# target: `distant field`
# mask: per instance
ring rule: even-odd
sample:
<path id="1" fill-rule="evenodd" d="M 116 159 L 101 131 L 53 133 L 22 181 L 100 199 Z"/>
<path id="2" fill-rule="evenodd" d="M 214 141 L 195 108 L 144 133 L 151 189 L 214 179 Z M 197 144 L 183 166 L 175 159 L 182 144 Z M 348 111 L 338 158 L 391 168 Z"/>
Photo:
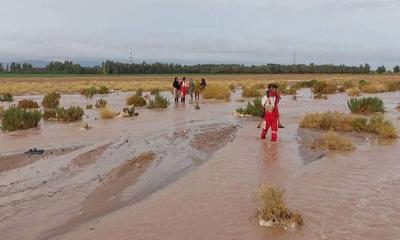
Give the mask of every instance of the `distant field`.
<path id="1" fill-rule="evenodd" d="M 334 74 L 270 74 L 266 75 L 262 74 L 241 75 L 237 74 L 229 75 L 143 75 L 81 75 L 59 74 L 30 74 L 26 75 L 20 74 L 0 74 L 0 93 L 5 92 L 10 92 L 16 95 L 27 94 L 39 94 L 54 91 L 58 91 L 64 93 L 76 93 L 87 87 L 94 86 L 104 85 L 111 89 L 121 91 L 134 91 L 140 88 L 147 90 L 154 88 L 158 88 L 164 90 L 170 90 L 174 76 L 192 78 L 195 80 L 206 79 L 208 83 L 214 83 L 241 85 L 264 83 L 276 81 L 285 81 L 289 82 L 315 79 L 320 80 L 340 82 L 349 81 L 357 81 L 361 80 L 385 82 L 386 81 L 400 80 L 400 74 L 385 74 L 381 75 L 373 74 L 366 75 Z"/>

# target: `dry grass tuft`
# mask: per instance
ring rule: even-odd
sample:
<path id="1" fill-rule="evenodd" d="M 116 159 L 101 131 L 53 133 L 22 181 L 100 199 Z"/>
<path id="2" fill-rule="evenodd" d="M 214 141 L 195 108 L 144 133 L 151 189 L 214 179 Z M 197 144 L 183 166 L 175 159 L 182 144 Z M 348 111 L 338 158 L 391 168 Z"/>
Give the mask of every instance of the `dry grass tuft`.
<path id="1" fill-rule="evenodd" d="M 314 140 L 314 141 L 311 146 L 312 149 L 317 149 L 335 151 L 351 151 L 355 150 L 355 147 L 352 142 L 348 139 L 344 137 L 338 135 L 337 133 L 333 132 L 329 132 L 325 134 L 324 134 L 322 138 Z"/>
<path id="2" fill-rule="evenodd" d="M 350 88 L 346 90 L 346 93 L 350 96 L 354 96 L 352 97 L 359 96 L 360 96 L 360 90 L 356 87 L 352 87 L 354 88 Z"/>
<path id="3" fill-rule="evenodd" d="M 387 90 L 387 88 L 385 84 L 377 82 L 370 82 L 368 83 L 360 86 L 361 91 L 367 93 L 379 93 L 386 92 Z"/>
<path id="4" fill-rule="evenodd" d="M 218 84 L 208 84 L 206 88 L 203 90 L 202 95 L 204 99 L 209 99 L 224 100 L 228 100 L 230 99 L 230 95 L 231 93 L 229 89 L 226 85 Z"/>
<path id="5" fill-rule="evenodd" d="M 242 96 L 245 97 L 258 97 L 262 96 L 262 93 L 264 89 L 257 86 L 246 86 L 242 88 Z"/>
<path id="6" fill-rule="evenodd" d="M 39 108 L 39 106 L 37 102 L 32 100 L 24 99 L 19 101 L 17 106 L 19 107 L 17 108 L 28 109 L 35 109 Z"/>
<path id="7" fill-rule="evenodd" d="M 99 109 L 99 114 L 101 119 L 112 119 L 118 114 L 114 112 L 113 112 L 106 107 L 104 107 Z"/>
<path id="8" fill-rule="evenodd" d="M 257 192 L 257 197 L 259 204 L 258 211 L 257 211 L 259 219 L 267 222 L 272 225 L 275 224 L 287 226 L 291 226 L 295 227 L 303 224 L 303 220 L 301 215 L 299 213 L 289 210 L 283 200 L 284 191 L 266 184 L 260 187 L 262 188 Z"/>

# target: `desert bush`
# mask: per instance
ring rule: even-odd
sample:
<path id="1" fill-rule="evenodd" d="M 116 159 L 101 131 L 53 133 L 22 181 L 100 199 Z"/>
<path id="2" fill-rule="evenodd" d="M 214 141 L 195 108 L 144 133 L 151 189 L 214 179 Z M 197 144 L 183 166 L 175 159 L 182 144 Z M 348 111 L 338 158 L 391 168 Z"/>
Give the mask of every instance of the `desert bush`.
<path id="1" fill-rule="evenodd" d="M 39 108 L 39 106 L 37 102 L 32 100 L 31 100 L 24 99 L 19 101 L 17 106 L 18 108 L 27 109 L 35 109 Z"/>
<path id="2" fill-rule="evenodd" d="M 261 117 L 263 113 L 262 109 L 261 98 L 257 98 L 252 101 L 254 102 L 249 102 L 245 108 L 240 108 L 235 110 L 240 114 L 249 115 L 253 116 L 260 117 Z"/>
<path id="3" fill-rule="evenodd" d="M 1 117 L 4 112 L 4 107 L 0 105 L 0 119 Z"/>
<path id="4" fill-rule="evenodd" d="M 359 80 L 358 84 L 359 86 L 360 87 L 361 87 L 368 84 L 369 83 L 365 80 Z"/>
<path id="5" fill-rule="evenodd" d="M 293 85 L 291 86 L 287 89 L 285 94 L 290 95 L 295 95 L 297 94 L 297 90 L 300 89 L 295 85 Z"/>
<path id="6" fill-rule="evenodd" d="M 91 87 L 83 89 L 81 92 L 81 94 L 88 98 L 92 98 L 97 92 L 97 89 L 93 86 L 91 86 Z"/>
<path id="7" fill-rule="evenodd" d="M 392 122 L 385 120 L 381 114 L 374 115 L 370 118 L 358 116 L 350 114 L 345 114 L 337 112 L 323 112 L 321 113 L 309 113 L 304 116 L 300 122 L 298 126 L 305 128 L 312 128 L 324 130 L 329 130 L 347 132 L 363 132 L 376 134 L 384 138 L 396 138 L 397 136 L 396 130 Z"/>
<path id="8" fill-rule="evenodd" d="M 262 93 L 264 89 L 257 88 L 254 86 L 246 87 L 246 86 L 242 88 L 242 96 L 245 97 L 258 97 L 262 96 Z"/>
<path id="9" fill-rule="evenodd" d="M 386 88 L 388 91 L 392 92 L 399 91 L 400 89 L 400 81 L 387 81 L 389 82 L 385 82 Z"/>
<path id="10" fill-rule="evenodd" d="M 355 146 L 354 145 L 350 140 L 346 138 L 341 136 L 334 132 L 328 132 L 322 136 L 322 138 L 314 140 L 311 146 L 312 149 L 317 149 L 335 151 L 351 151 L 355 150 Z"/>
<path id="11" fill-rule="evenodd" d="M 90 110 L 91 109 L 93 108 L 93 104 L 88 104 L 87 106 L 86 104 L 86 109 Z"/>
<path id="12" fill-rule="evenodd" d="M 2 121 L 2 130 L 8 131 L 12 131 L 21 130 L 37 127 L 42 117 L 42 113 L 41 112 L 36 110 L 32 111 L 28 111 L 24 109 L 19 108 L 13 105 L 8 108 L 8 109 L 4 111 L 1 117 Z"/>
<path id="13" fill-rule="evenodd" d="M 169 103 L 168 99 L 164 97 L 159 94 L 156 94 L 154 98 L 155 99 L 150 99 L 147 105 L 147 108 L 150 109 L 160 109 L 167 108 L 169 104 Z"/>
<path id="14" fill-rule="evenodd" d="M 326 81 L 315 81 L 312 87 L 312 90 L 315 95 L 320 94 L 331 94 L 336 92 L 337 91 L 337 87 L 335 84 L 324 82 Z"/>
<path id="15" fill-rule="evenodd" d="M 344 82 L 343 85 L 342 85 L 345 90 L 355 87 L 352 81 L 348 80 Z"/>
<path id="16" fill-rule="evenodd" d="M 359 96 L 360 94 L 360 92 L 358 88 L 356 87 L 352 87 L 354 88 L 350 88 L 346 90 L 346 93 L 350 96 Z"/>
<path id="17" fill-rule="evenodd" d="M 0 101 L 3 102 L 13 102 L 13 95 L 10 93 L 3 93 L 0 97 Z"/>
<path id="18" fill-rule="evenodd" d="M 236 88 L 234 84 L 230 84 L 229 87 L 229 88 L 231 91 L 235 91 L 235 87 Z"/>
<path id="19" fill-rule="evenodd" d="M 65 122 L 69 122 L 78 121 L 82 120 L 82 116 L 84 115 L 84 111 L 81 107 L 77 106 L 71 106 L 68 108 L 58 107 L 54 109 L 46 109 L 44 112 L 44 116 L 43 116 L 45 120 L 52 120 Z"/>
<path id="20" fill-rule="evenodd" d="M 363 92 L 368 93 L 377 93 L 386 92 L 387 90 L 386 85 L 378 82 L 372 82 L 364 85 L 360 86 L 360 90 Z"/>
<path id="21" fill-rule="evenodd" d="M 318 93 L 319 94 L 314 94 L 313 97 L 315 99 L 321 99 L 325 100 L 328 99 L 327 95 L 322 94 Z"/>
<path id="22" fill-rule="evenodd" d="M 138 96 L 142 96 L 143 94 L 143 90 L 144 89 L 140 88 L 136 91 L 135 95 Z"/>
<path id="23" fill-rule="evenodd" d="M 59 105 L 59 103 L 61 96 L 60 94 L 56 92 L 53 92 L 46 95 L 45 95 L 42 101 L 42 106 L 45 108 L 51 109 L 52 108 L 57 108 Z"/>
<path id="24" fill-rule="evenodd" d="M 225 100 L 229 100 L 230 96 L 231 93 L 229 89 L 226 85 L 214 84 L 208 84 L 206 88 L 202 91 L 202 95 L 204 99 L 210 99 Z"/>
<path id="25" fill-rule="evenodd" d="M 101 119 L 110 119 L 114 118 L 117 114 L 118 113 L 113 112 L 106 107 L 104 107 L 99 110 L 99 114 Z"/>
<path id="26" fill-rule="evenodd" d="M 126 104 L 129 106 L 142 107 L 146 105 L 146 100 L 141 96 L 139 96 L 135 94 L 131 96 L 126 99 Z"/>
<path id="27" fill-rule="evenodd" d="M 361 114 L 368 114 L 380 112 L 383 113 L 385 112 L 385 108 L 382 100 L 376 97 L 367 97 L 369 98 L 352 99 L 348 100 L 347 104 L 349 108 L 352 113 Z"/>
<path id="28" fill-rule="evenodd" d="M 158 88 L 152 88 L 151 90 L 150 88 L 150 93 L 151 95 L 155 95 L 160 93 L 160 89 Z"/>
<path id="29" fill-rule="evenodd" d="M 97 91 L 98 94 L 109 94 L 109 90 L 106 86 L 102 85 L 101 85 Z"/>
<path id="30" fill-rule="evenodd" d="M 382 114 L 376 114 L 370 118 L 367 127 L 368 132 L 377 134 L 378 135 L 385 138 L 396 138 L 397 136 L 396 130 L 393 124 L 393 123 L 388 120 L 385 120 Z"/>
<path id="31" fill-rule="evenodd" d="M 107 101 L 105 99 L 101 98 L 102 99 L 97 100 L 95 106 L 97 108 L 105 108 L 107 105 Z"/>
<path id="32" fill-rule="evenodd" d="M 302 217 L 299 213 L 290 211 L 283 200 L 284 191 L 269 185 L 263 185 L 257 193 L 258 205 L 257 214 L 260 219 L 268 222 L 271 224 L 278 224 L 288 226 L 293 226 L 302 225 L 303 221 Z"/>

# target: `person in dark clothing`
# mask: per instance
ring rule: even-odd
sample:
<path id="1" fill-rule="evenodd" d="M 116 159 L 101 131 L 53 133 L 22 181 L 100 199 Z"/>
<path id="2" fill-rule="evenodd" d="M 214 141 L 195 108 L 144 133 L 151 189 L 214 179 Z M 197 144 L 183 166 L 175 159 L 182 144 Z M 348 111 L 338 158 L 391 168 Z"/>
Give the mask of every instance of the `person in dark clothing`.
<path id="1" fill-rule="evenodd" d="M 179 102 L 180 92 L 181 85 L 180 84 L 177 77 L 176 76 L 173 82 L 174 93 L 175 99 L 175 103 L 178 103 Z"/>
<path id="2" fill-rule="evenodd" d="M 203 79 L 201 79 L 200 88 L 202 92 L 205 88 L 206 86 L 206 81 L 203 77 Z"/>

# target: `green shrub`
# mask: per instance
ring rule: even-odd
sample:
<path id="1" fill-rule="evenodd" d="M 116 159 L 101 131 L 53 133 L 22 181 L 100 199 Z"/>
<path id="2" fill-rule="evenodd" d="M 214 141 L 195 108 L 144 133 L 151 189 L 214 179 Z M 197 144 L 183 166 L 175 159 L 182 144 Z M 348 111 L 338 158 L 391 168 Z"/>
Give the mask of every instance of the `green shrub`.
<path id="1" fill-rule="evenodd" d="M 385 120 L 382 114 L 376 114 L 369 119 L 369 122 L 367 126 L 368 132 L 377 134 L 378 135 L 385 138 L 396 138 L 397 136 L 396 130 L 393 124 L 389 120 Z"/>
<path id="2" fill-rule="evenodd" d="M 169 104 L 169 102 L 167 98 L 165 98 L 159 94 L 156 94 L 154 98 L 155 99 L 150 99 L 147 105 L 147 108 L 150 109 L 158 109 L 167 108 Z"/>
<path id="3" fill-rule="evenodd" d="M 150 88 L 150 93 L 151 95 L 155 95 L 160 93 L 160 89 L 158 88 L 152 88 L 151 90 Z"/>
<path id="4" fill-rule="evenodd" d="M 13 102 L 13 95 L 10 93 L 5 93 L 0 96 L 0 101 L 3 102 Z"/>
<path id="5" fill-rule="evenodd" d="M 4 111 L 1 117 L 2 121 L 2 130 L 8 131 L 12 131 L 21 130 L 37 127 L 42 117 L 42 113 L 39 111 L 33 110 L 35 111 L 30 111 L 16 107 L 15 105 L 12 106 L 11 107 Z"/>
<path id="6" fill-rule="evenodd" d="M 361 87 L 368 84 L 369 83 L 365 80 L 359 80 L 358 85 Z"/>
<path id="7" fill-rule="evenodd" d="M 126 100 L 126 104 L 129 106 L 142 107 L 146 105 L 146 100 L 141 96 L 135 95 L 133 95 L 129 97 Z"/>
<path id="8" fill-rule="evenodd" d="M 93 104 L 88 104 L 87 106 L 86 104 L 86 109 L 90 110 L 91 109 L 93 108 Z"/>
<path id="9" fill-rule="evenodd" d="M 242 96 L 245 97 L 258 97 L 262 96 L 262 92 L 264 89 L 257 88 L 254 86 L 250 86 L 252 87 L 243 87 L 242 90 Z"/>
<path id="10" fill-rule="evenodd" d="M 81 92 L 81 94 L 87 97 L 87 98 L 91 98 L 97 93 L 97 89 L 93 86 L 91 86 L 91 87 L 83 89 Z"/>
<path id="11" fill-rule="evenodd" d="M 4 107 L 0 105 L 0 119 L 1 117 L 4 112 Z"/>
<path id="12" fill-rule="evenodd" d="M 107 106 L 107 101 L 105 99 L 101 98 L 102 99 L 97 100 L 95 106 L 97 108 L 103 108 Z"/>
<path id="13" fill-rule="evenodd" d="M 97 93 L 100 94 L 109 94 L 109 90 L 106 86 L 102 85 L 101 85 L 98 90 Z"/>
<path id="14" fill-rule="evenodd" d="M 35 109 L 39 108 L 39 106 L 37 102 L 32 100 L 31 100 L 24 99 L 19 101 L 17 106 L 18 108 L 27 109 Z"/>
<path id="15" fill-rule="evenodd" d="M 380 112 L 383 113 L 385 112 L 385 108 L 382 100 L 376 97 L 367 97 L 369 98 L 352 99 L 348 100 L 347 104 L 349 108 L 352 113 L 361 114 L 368 114 Z"/>
<path id="16" fill-rule="evenodd" d="M 44 119 L 47 120 L 53 120 L 67 122 L 79 121 L 82 120 L 82 116 L 84 115 L 84 111 L 81 107 L 77 106 L 70 106 L 70 107 L 66 109 L 62 107 L 60 108 L 50 109 L 46 109 L 44 113 Z"/>
<path id="17" fill-rule="evenodd" d="M 61 96 L 60 94 L 56 92 L 53 92 L 46 95 L 45 95 L 42 101 L 42 106 L 45 108 L 51 109 L 52 108 L 57 108 L 59 105 L 59 103 Z"/>
<path id="18" fill-rule="evenodd" d="M 240 114 L 249 115 L 257 117 L 261 117 L 263 113 L 262 109 L 261 98 L 255 98 L 252 103 L 250 101 L 245 108 L 240 108 L 235 110 Z"/>
<path id="19" fill-rule="evenodd" d="M 136 91 L 135 95 L 138 96 L 142 96 L 143 94 L 143 90 L 144 89 L 140 88 Z"/>

